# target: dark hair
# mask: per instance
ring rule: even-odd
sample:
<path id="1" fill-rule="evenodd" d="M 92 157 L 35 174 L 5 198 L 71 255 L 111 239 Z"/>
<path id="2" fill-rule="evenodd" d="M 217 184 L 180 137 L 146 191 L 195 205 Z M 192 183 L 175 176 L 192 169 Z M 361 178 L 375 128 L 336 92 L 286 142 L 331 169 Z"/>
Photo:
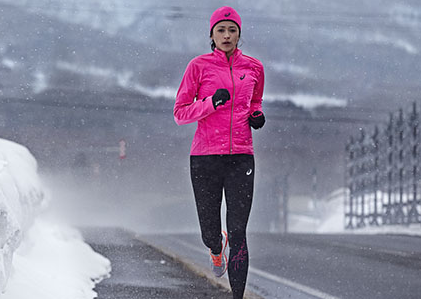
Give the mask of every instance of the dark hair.
<path id="1" fill-rule="evenodd" d="M 215 50 L 216 46 L 216 45 L 213 39 L 212 39 L 210 44 L 212 52 Z M 240 42 L 241 32 L 241 31 L 237 24 L 236 24 L 239 30 L 239 40 Z M 215 24 L 210 33 L 210 37 L 212 37 L 212 33 L 213 29 L 214 28 L 216 24 Z M 237 45 L 238 47 L 238 44 Z"/>
<path id="2" fill-rule="evenodd" d="M 210 46 L 211 44 L 211 49 L 213 53 L 214 49 L 215 51 L 216 45 L 213 39 L 212 38 L 211 42 Z"/>

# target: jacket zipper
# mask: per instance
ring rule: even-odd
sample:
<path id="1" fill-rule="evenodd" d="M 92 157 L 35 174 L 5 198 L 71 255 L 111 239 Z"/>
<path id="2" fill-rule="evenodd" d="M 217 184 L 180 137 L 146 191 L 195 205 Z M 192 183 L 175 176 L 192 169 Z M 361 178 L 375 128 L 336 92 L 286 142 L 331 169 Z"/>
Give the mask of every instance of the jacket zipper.
<path id="1" fill-rule="evenodd" d="M 233 148 L 232 136 L 233 132 L 232 133 L 233 123 L 234 103 L 235 93 L 235 86 L 233 74 L 232 68 L 233 62 L 234 59 L 233 58 L 230 67 L 230 71 L 233 87 L 232 103 L 231 107 L 231 111 L 230 128 L 230 147 L 229 151 L 231 155 L 232 154 Z"/>

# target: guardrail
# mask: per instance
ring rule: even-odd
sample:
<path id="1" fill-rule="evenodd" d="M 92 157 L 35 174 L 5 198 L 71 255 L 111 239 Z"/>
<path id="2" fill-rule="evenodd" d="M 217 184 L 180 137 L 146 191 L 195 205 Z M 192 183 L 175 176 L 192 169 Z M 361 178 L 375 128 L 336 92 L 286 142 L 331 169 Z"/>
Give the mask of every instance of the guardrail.
<path id="1" fill-rule="evenodd" d="M 412 223 L 421 223 L 421 149 L 420 114 L 414 102 L 411 111 L 405 112 L 401 109 L 396 113 L 391 113 L 388 124 L 384 128 L 375 127 L 372 133 L 368 133 L 361 128 L 359 138 L 351 137 L 346 147 L 346 184 L 349 192 L 345 199 L 345 225 L 346 229 L 361 228 L 366 226 L 395 225 L 408 225 Z"/>

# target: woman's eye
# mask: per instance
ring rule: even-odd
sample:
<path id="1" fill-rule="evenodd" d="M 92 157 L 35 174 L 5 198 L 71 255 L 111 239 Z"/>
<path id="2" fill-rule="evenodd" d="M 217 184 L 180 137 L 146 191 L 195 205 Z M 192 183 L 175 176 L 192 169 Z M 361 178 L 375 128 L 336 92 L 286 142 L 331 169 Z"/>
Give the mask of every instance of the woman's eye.
<path id="1" fill-rule="evenodd" d="M 235 33 L 236 31 L 237 30 L 233 29 L 229 31 L 232 33 Z"/>
<path id="2" fill-rule="evenodd" d="M 217 31 L 221 33 L 225 31 L 223 29 L 219 29 L 219 30 Z"/>

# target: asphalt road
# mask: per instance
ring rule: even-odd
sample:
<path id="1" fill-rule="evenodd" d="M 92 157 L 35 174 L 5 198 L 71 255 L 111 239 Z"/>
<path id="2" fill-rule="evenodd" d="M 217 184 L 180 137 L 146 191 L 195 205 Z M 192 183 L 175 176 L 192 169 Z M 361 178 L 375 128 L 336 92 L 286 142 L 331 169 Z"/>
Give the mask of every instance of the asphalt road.
<path id="1" fill-rule="evenodd" d="M 366 298 L 397 299 L 421 299 L 421 237 L 386 235 L 317 235 L 295 234 L 282 235 L 278 234 L 249 234 L 250 270 L 247 288 L 265 298 L 295 298 L 299 299 L 320 298 L 333 299 L 338 298 L 361 299 Z M 143 235 L 139 237 L 152 245 L 172 252 L 204 267 L 207 267 L 207 251 L 201 243 L 199 235 L 184 234 L 180 235 Z"/>
<path id="2" fill-rule="evenodd" d="M 112 268 L 111 277 L 97 284 L 95 290 L 98 294 L 98 299 L 167 299 L 171 298 L 178 299 L 232 299 L 232 295 L 225 289 L 213 285 L 205 278 L 195 274 L 179 262 L 137 239 L 134 233 L 119 228 L 81 228 L 84 238 L 91 246 L 96 251 L 108 258 L 111 262 Z"/>

